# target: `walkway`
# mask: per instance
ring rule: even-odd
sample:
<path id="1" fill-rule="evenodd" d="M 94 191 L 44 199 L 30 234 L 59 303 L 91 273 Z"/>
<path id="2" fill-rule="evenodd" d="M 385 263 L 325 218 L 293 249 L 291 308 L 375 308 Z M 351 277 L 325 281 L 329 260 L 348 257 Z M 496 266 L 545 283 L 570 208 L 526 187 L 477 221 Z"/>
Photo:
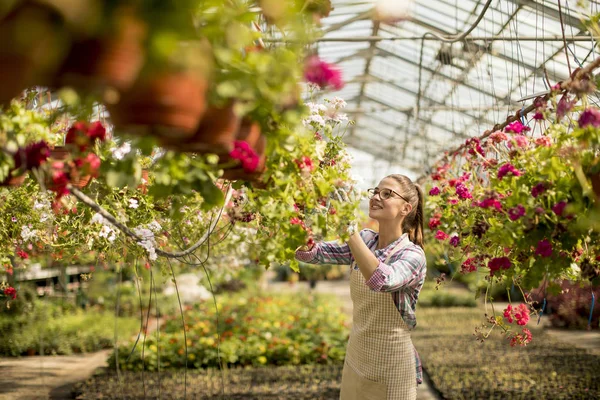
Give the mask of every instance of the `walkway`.
<path id="1" fill-rule="evenodd" d="M 353 308 L 350 293 L 348 281 L 343 280 L 341 281 L 322 281 L 318 282 L 313 292 L 318 293 L 335 294 L 341 301 L 343 310 L 347 315 L 350 323 L 352 319 L 352 312 Z M 310 290 L 307 282 L 297 282 L 293 284 L 285 282 L 271 282 L 267 284 L 267 289 L 282 292 L 304 292 L 308 293 Z M 431 386 L 429 379 L 424 371 L 424 383 L 418 386 L 418 400 L 439 400 L 440 398 Z"/>

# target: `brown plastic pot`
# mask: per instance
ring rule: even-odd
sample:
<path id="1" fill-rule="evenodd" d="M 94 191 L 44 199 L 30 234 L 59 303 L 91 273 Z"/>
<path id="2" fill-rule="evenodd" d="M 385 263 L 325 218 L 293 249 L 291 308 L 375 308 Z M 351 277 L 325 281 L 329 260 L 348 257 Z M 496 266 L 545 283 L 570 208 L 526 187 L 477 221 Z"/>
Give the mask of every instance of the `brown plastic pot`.
<path id="1" fill-rule="evenodd" d="M 165 147 L 182 152 L 205 153 L 211 153 L 221 155 L 226 155 L 233 149 L 233 145 L 237 134 L 240 129 L 241 119 L 234 113 L 234 103 L 230 103 L 223 107 L 209 106 L 205 112 L 198 128 L 192 137 L 183 141 L 175 141 L 165 138 L 161 141 Z"/>
<path id="2" fill-rule="evenodd" d="M 44 86 L 51 81 L 53 75 L 66 55 L 70 43 L 68 34 L 59 14 L 52 8 L 38 3 L 28 2 L 14 8 L 0 23 L 0 36 L 2 43 L 0 47 L 0 75 L 2 79 L 2 85 L 0 85 L 0 104 L 7 104 L 24 90 L 35 85 Z"/>
<path id="3" fill-rule="evenodd" d="M 130 91 L 124 94 L 120 102 L 115 105 L 108 105 L 109 112 L 116 128 L 131 133 L 142 135 L 154 135 L 165 138 L 171 142 L 187 139 L 193 136 L 198 127 L 206 107 L 205 95 L 207 87 L 207 82 L 183 72 L 171 72 L 167 71 L 144 77 L 136 82 Z"/>
<path id="4" fill-rule="evenodd" d="M 598 200 L 599 198 L 600 200 L 600 173 L 597 173 L 590 176 L 591 184 L 592 184 L 592 188 Z"/>
<path id="5" fill-rule="evenodd" d="M 58 84 L 72 86 L 83 89 L 114 88 L 120 91 L 125 91 L 131 88 L 143 65 L 145 57 L 144 42 L 147 32 L 147 28 L 144 22 L 130 9 L 123 9 L 115 13 L 114 28 L 108 33 L 98 38 L 93 38 L 75 43 L 61 68 L 58 79 Z"/>
<path id="6" fill-rule="evenodd" d="M 0 187 L 18 187 L 23 185 L 25 181 L 27 175 L 25 173 L 24 175 L 12 176 L 9 177 L 2 182 L 0 182 Z"/>

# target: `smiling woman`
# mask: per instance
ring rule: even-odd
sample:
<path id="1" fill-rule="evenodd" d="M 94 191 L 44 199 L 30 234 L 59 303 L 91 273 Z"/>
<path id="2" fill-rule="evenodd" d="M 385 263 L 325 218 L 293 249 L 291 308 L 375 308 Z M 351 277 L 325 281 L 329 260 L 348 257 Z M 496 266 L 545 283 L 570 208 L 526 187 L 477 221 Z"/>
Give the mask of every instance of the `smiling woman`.
<path id="1" fill-rule="evenodd" d="M 421 189 L 404 175 L 391 175 L 381 180 L 377 187 L 370 190 L 369 216 L 379 222 L 379 233 L 365 228 L 359 234 L 352 224 L 348 229 L 350 237 L 347 243 L 323 242 L 298 249 L 295 258 L 308 263 L 351 264 L 351 295 L 353 303 L 353 325 L 349 340 L 342 379 L 341 400 L 366 399 L 382 400 L 403 399 L 416 399 L 416 385 L 422 381 L 421 363 L 410 338 L 410 330 L 416 326 L 415 312 L 417 299 L 424 282 L 426 270 L 426 261 L 423 249 L 423 195 Z"/>

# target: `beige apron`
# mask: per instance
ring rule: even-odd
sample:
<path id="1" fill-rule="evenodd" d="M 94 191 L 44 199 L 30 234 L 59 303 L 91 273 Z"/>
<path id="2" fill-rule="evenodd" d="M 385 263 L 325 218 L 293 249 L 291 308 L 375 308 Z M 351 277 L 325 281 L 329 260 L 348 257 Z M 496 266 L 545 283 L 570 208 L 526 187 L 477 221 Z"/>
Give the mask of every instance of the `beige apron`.
<path id="1" fill-rule="evenodd" d="M 417 388 L 416 378 L 415 353 L 408 328 L 394 302 L 390 293 L 372 291 L 366 284 L 362 272 L 351 267 L 351 296 L 353 303 L 353 320 L 342 377 L 340 400 L 407 400 L 416 399 Z M 406 236 L 389 254 L 384 263 L 396 252 L 411 243 Z"/>

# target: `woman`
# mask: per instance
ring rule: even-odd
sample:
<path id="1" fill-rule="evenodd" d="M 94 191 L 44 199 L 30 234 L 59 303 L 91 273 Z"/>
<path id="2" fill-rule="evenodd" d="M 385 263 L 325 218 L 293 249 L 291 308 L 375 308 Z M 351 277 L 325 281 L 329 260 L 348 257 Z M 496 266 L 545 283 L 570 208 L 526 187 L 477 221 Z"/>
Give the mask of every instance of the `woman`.
<path id="1" fill-rule="evenodd" d="M 351 264 L 351 296 L 353 303 L 353 324 L 348 344 L 342 379 L 341 400 L 377 400 L 416 399 L 416 388 L 422 377 L 420 361 L 411 341 L 409 331 L 416 326 L 415 312 L 417 299 L 425 278 L 426 260 L 423 248 L 423 195 L 421 189 L 404 175 L 390 175 L 382 180 L 376 188 L 369 190 L 369 216 L 379 222 L 379 233 L 366 229 L 358 233 L 352 224 L 348 229 L 350 237 L 346 244 L 327 242 L 318 243 L 309 248 L 303 246 L 296 251 L 296 258 L 303 262 L 319 264 Z"/>

